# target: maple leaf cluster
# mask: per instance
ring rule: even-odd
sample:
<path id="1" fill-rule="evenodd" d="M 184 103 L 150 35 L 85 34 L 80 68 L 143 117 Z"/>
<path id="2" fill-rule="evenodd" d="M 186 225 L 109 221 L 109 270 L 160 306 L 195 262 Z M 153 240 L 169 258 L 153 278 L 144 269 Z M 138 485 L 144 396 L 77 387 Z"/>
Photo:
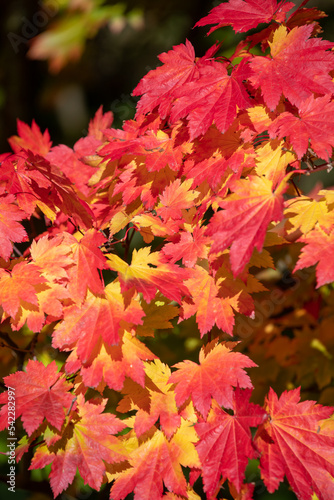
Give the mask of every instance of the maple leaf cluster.
<path id="1" fill-rule="evenodd" d="M 215 7 L 197 26 L 213 25 L 209 32 L 226 25 L 244 33 L 264 23 L 268 25 L 241 41 L 230 58 L 219 56 L 222 46 L 216 43 L 200 58 L 189 41 L 159 56 L 162 65 L 146 74 L 132 93 L 140 98 L 135 118 L 125 122 L 122 129 L 112 128 L 113 113 L 98 110 L 86 135 L 73 146 L 52 146 L 48 132 L 18 121 L 18 135 L 8 139 L 13 152 L 0 155 L 0 312 L 4 384 L 15 393 L 16 415 L 23 434 L 16 450 L 17 460 L 34 449 L 30 470 L 51 465 L 50 484 L 55 497 L 75 481 L 77 470 L 86 484 L 98 491 L 105 482 L 111 483 L 110 499 L 122 500 L 133 492 L 135 500 L 160 499 L 200 499 L 199 481 L 208 500 L 218 499 L 224 486 L 236 500 L 253 498 L 256 484 L 248 480 L 245 472 L 249 460 L 259 460 L 261 478 L 270 493 L 286 478 L 299 499 L 332 499 L 334 471 L 333 384 L 333 318 L 334 190 L 317 186 L 308 194 L 296 186 L 296 179 L 330 167 L 334 142 L 334 44 L 319 38 L 321 12 L 304 4 L 289 15 L 294 3 L 274 0 L 230 0 Z M 198 339 L 198 360 L 162 361 L 150 341 L 162 331 L 177 331 Z M 6 391 L 1 394 L 0 430 L 7 428 L 9 404 Z M 58 362 L 43 353 L 48 341 Z M 309 399 L 321 393 L 321 405 Z M 281 394 L 269 387 L 276 384 Z"/>

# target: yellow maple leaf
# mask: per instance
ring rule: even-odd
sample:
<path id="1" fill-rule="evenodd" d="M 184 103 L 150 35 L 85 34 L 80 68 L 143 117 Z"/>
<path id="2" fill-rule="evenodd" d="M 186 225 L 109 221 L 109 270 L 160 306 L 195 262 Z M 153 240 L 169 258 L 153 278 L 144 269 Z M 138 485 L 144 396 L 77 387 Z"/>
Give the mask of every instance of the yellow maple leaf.
<path id="1" fill-rule="evenodd" d="M 300 196 L 300 197 L 289 200 L 285 203 L 285 207 L 284 215 L 289 216 L 291 213 L 296 215 L 288 217 L 289 223 L 292 225 L 291 229 L 287 229 L 288 234 L 295 231 L 296 229 L 300 229 L 304 235 L 313 229 L 316 223 L 322 224 L 325 223 L 328 212 L 327 205 L 325 200 L 318 201 L 314 199 L 304 196 Z"/>
<path id="2" fill-rule="evenodd" d="M 283 141 L 271 140 L 256 150 L 256 170 L 259 175 L 263 175 L 267 178 L 272 181 L 274 186 L 280 183 L 283 179 L 286 173 L 286 168 L 288 164 L 296 160 L 296 158 L 294 154 L 288 151 L 283 151 Z"/>

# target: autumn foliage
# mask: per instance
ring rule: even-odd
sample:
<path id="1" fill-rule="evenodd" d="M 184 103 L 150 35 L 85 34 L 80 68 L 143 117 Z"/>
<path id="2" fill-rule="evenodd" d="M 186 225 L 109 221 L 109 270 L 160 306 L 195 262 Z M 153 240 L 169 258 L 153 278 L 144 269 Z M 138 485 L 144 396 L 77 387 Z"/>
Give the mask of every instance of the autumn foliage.
<path id="1" fill-rule="evenodd" d="M 135 118 L 125 122 L 122 129 L 112 128 L 112 113 L 99 109 L 89 125 L 88 134 L 71 147 L 52 145 L 48 132 L 18 121 L 18 135 L 8 139 L 13 152 L 0 155 L 0 258 L 1 368 L 5 386 L 15 390 L 18 442 L 16 453 L 19 462 L 26 453 L 31 454 L 30 470 L 51 466 L 49 480 L 55 497 L 68 488 L 78 473 L 91 488 L 99 490 L 104 482 L 110 483 L 110 499 L 121 500 L 133 492 L 135 500 L 226 498 L 252 500 L 256 485 L 245 471 L 250 460 L 258 460 L 262 481 L 269 492 L 274 492 L 285 478 L 299 499 L 332 500 L 334 487 L 333 377 L 334 190 L 315 184 L 305 193 L 300 180 L 322 170 L 330 171 L 334 136 L 334 44 L 321 39 L 319 21 L 325 14 L 304 4 L 291 14 L 294 3 L 274 0 L 230 0 L 215 7 L 196 26 L 211 26 L 210 31 L 229 24 L 237 33 L 259 28 L 240 42 L 231 58 L 220 57 L 221 45 L 216 43 L 199 58 L 189 40 L 158 56 L 162 64 L 144 76 L 132 94 L 140 97 Z M 176 338 L 188 359 L 176 359 L 171 351 L 160 349 L 161 331 Z M 8 425 L 6 389 L 1 395 L 0 430 Z"/>

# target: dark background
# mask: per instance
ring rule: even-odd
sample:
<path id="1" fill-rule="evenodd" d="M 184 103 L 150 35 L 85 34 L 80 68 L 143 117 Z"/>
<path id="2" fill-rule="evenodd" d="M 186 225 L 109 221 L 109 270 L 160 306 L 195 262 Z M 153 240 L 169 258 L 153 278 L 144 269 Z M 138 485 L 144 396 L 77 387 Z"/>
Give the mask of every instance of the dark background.
<path id="1" fill-rule="evenodd" d="M 16 132 L 16 118 L 31 124 L 33 117 L 43 130 L 48 127 L 53 144 L 64 143 L 70 146 L 86 132 L 89 120 L 102 103 L 105 111 L 112 110 L 115 116 L 114 126 L 120 127 L 123 120 L 132 118 L 137 100 L 130 95 L 133 89 L 144 75 L 159 64 L 157 57 L 161 52 L 167 51 L 187 38 L 194 44 L 197 56 L 201 56 L 217 39 L 224 40 L 223 48 L 231 49 L 243 35 L 236 36 L 231 28 L 221 29 L 206 37 L 207 27 L 192 29 L 196 22 L 221 2 L 209 0 L 125 0 L 126 13 L 137 7 L 142 13 L 142 22 L 136 27 L 126 25 L 119 33 L 111 32 L 108 26 L 101 28 L 93 39 L 87 40 L 84 52 L 79 61 L 70 63 L 57 73 L 50 73 L 47 61 L 30 60 L 27 56 L 30 42 L 27 38 L 29 21 L 33 23 L 34 16 L 42 7 L 42 1 L 16 0 L 0 0 L 0 153 L 10 150 L 6 139 Z M 321 21 L 324 31 L 323 37 L 334 41 L 334 4 L 332 0 L 311 1 L 307 6 L 316 6 L 330 16 Z M 43 33 L 59 16 L 50 17 L 50 23 L 35 30 Z M 25 38 L 25 42 L 13 44 L 13 34 Z M 302 0 L 296 0 L 294 4 L 299 5 Z M 51 0 L 60 3 L 64 0 Z"/>

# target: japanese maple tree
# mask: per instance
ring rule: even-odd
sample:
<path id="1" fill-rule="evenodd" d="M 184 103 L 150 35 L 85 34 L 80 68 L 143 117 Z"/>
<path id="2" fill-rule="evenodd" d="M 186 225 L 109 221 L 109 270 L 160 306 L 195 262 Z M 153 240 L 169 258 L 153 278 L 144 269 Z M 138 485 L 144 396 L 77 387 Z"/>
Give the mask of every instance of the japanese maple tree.
<path id="1" fill-rule="evenodd" d="M 334 487 L 334 367 L 334 285 L 334 191 L 315 182 L 311 190 L 303 188 L 302 178 L 332 168 L 332 150 L 334 146 L 334 44 L 320 38 L 322 11 L 283 0 L 230 0 L 217 5 L 196 26 L 208 26 L 209 33 L 223 26 L 230 26 L 238 33 L 256 29 L 239 43 L 231 57 L 222 56 L 223 44 L 216 43 L 199 58 L 189 40 L 158 56 L 162 64 L 144 76 L 132 93 L 139 98 L 135 119 L 125 121 L 122 129 L 112 128 L 113 114 L 99 109 L 89 125 L 88 134 L 71 147 L 52 145 L 48 132 L 18 121 L 18 135 L 8 139 L 13 152 L 0 155 L 0 268 L 1 360 L 4 391 L 0 395 L 0 430 L 7 428 L 12 401 L 6 388 L 15 394 L 17 463 L 30 454 L 29 470 L 47 468 L 54 498 L 80 478 L 97 491 L 107 482 L 111 500 L 122 500 L 132 493 L 135 500 L 253 499 L 260 481 L 272 494 L 285 479 L 299 499 L 332 500 Z M 249 462 L 259 466 L 256 475 L 246 471 Z"/>

